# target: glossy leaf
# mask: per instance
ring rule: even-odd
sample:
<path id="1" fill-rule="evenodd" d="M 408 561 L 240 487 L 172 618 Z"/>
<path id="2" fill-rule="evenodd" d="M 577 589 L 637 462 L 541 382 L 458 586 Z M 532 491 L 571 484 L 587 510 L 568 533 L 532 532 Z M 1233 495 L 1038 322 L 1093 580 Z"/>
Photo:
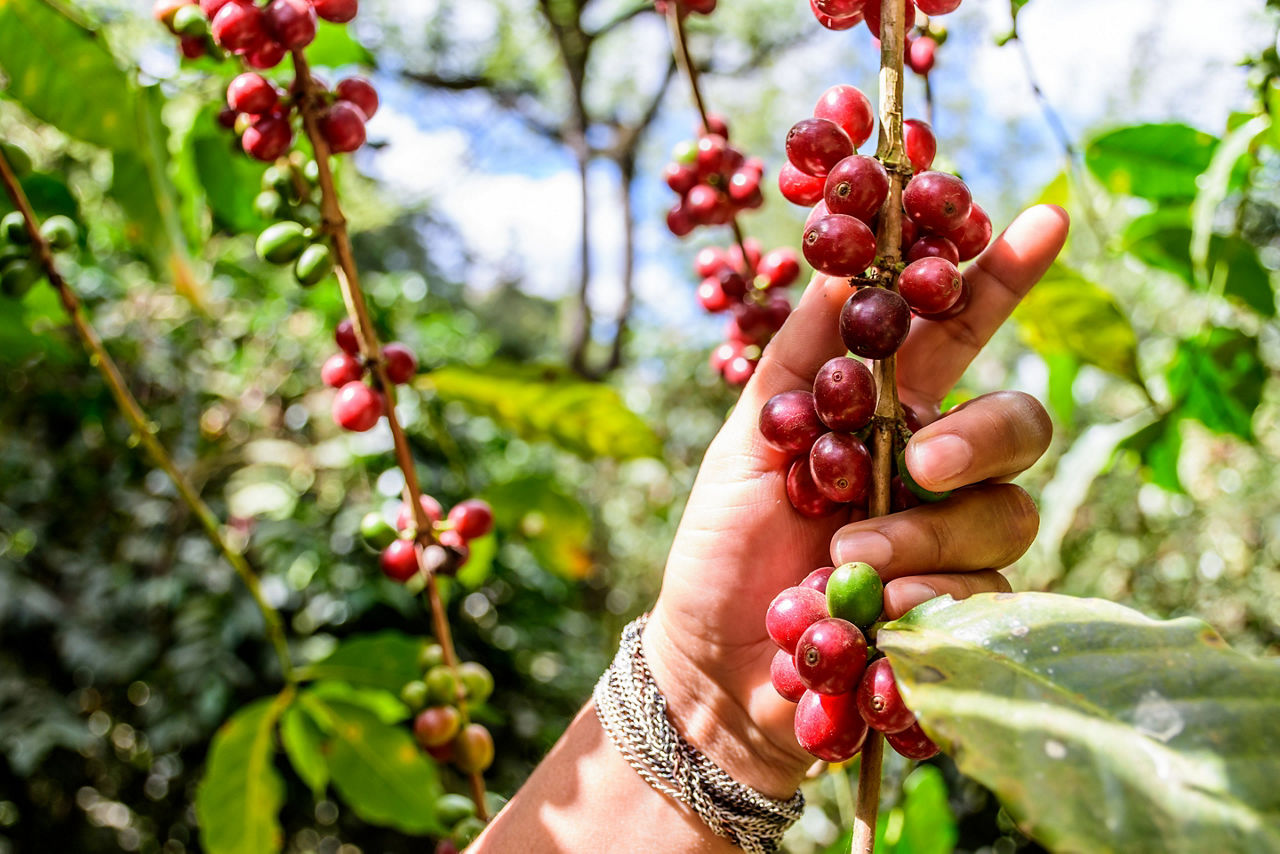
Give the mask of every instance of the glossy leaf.
<path id="1" fill-rule="evenodd" d="M 1252 416 L 1261 403 L 1267 372 L 1258 352 L 1258 340 L 1233 329 L 1219 327 L 1212 330 L 1205 344 L 1194 341 L 1182 341 L 1167 374 L 1170 393 L 1185 416 L 1194 418 L 1215 432 L 1237 436 L 1245 441 L 1253 441 Z"/>
<path id="2" fill-rule="evenodd" d="M 482 368 L 446 367 L 422 376 L 416 383 L 420 388 L 433 391 L 442 400 L 461 403 L 472 412 L 490 417 L 501 426 L 527 439 L 550 441 L 586 458 L 607 457 L 622 459 L 659 456 L 661 452 L 660 440 L 646 424 L 625 405 L 616 391 L 606 385 L 581 381 L 556 368 L 505 364 L 492 364 Z"/>
<path id="3" fill-rule="evenodd" d="M 337 680 L 359 685 L 380 688 L 397 695 L 405 683 L 421 677 L 418 659 L 424 645 L 423 640 L 393 631 L 385 631 L 374 634 L 356 636 L 343 642 L 327 657 L 305 669 L 304 678 L 314 680 Z"/>
<path id="4" fill-rule="evenodd" d="M 1120 128 L 1094 138 L 1086 147 L 1085 162 L 1090 171 L 1113 193 L 1136 196 L 1152 200 L 1193 199 L 1197 192 L 1196 179 L 1209 167 L 1218 139 L 1181 123 L 1140 125 Z"/>
<path id="5" fill-rule="evenodd" d="M 876 645 L 889 655 L 906 699 L 926 728 L 965 773 L 995 791 L 1022 827 L 1053 850 L 1169 854 L 1280 851 L 1280 790 L 1273 784 L 1280 772 L 1280 664 L 1236 653 L 1207 625 L 1190 617 L 1161 623 L 1108 601 L 1034 594 L 982 594 L 959 603 L 945 597 L 926 604 L 880 630 Z"/>
<path id="6" fill-rule="evenodd" d="M 1110 294 L 1075 271 L 1056 263 L 1019 306 L 1014 315 L 1023 337 L 1031 348 L 1045 355 L 1069 354 L 1084 364 L 1090 364 L 1140 384 L 1141 380 L 1136 363 L 1137 337 L 1128 319 Z"/>
<path id="7" fill-rule="evenodd" d="M 325 751 L 332 782 L 346 804 L 364 821 L 414 834 L 440 834 L 442 830 L 434 816 L 432 805 L 442 792 L 434 764 L 420 751 L 406 726 L 386 723 L 364 706 L 305 692 L 299 700 L 325 733 Z"/>
<path id="8" fill-rule="evenodd" d="M 295 703 L 286 710 L 281 718 L 280 733 L 282 746 L 295 772 L 311 789 L 316 798 L 322 797 L 329 780 L 328 766 L 324 756 L 323 733 L 304 708 Z"/>
<path id="9" fill-rule="evenodd" d="M 277 816 L 284 802 L 283 781 L 274 766 L 275 749 L 274 734 L 275 726 L 288 701 L 287 693 L 278 697 L 262 699 L 242 708 L 217 731 L 212 742 L 204 776 L 197 790 L 195 805 L 204 850 L 214 854 L 267 854 L 281 850 L 284 836 Z"/>

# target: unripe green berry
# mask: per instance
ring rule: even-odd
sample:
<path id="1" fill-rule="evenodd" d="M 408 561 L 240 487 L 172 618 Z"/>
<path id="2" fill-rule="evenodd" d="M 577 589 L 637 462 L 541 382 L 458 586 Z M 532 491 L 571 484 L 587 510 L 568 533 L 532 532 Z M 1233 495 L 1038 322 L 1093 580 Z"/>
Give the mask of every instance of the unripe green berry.
<path id="1" fill-rule="evenodd" d="M 24 216 L 18 211 L 13 211 L 0 218 L 0 238 L 16 245 L 26 245 L 30 243 L 30 235 L 27 230 Z"/>
<path id="2" fill-rule="evenodd" d="M 303 203 L 294 208 L 293 214 L 294 218 L 305 225 L 314 228 L 320 225 L 322 221 L 322 214 L 318 207 L 310 203 Z"/>
<path id="3" fill-rule="evenodd" d="M 314 243 L 306 248 L 298 259 L 294 269 L 295 275 L 300 284 L 305 287 L 315 285 L 329 275 L 333 268 L 331 249 L 323 243 Z"/>
<path id="4" fill-rule="evenodd" d="M 27 258 L 17 258 L 6 263 L 0 273 L 0 293 L 9 298 L 19 299 L 25 296 L 42 276 L 42 270 L 35 262 Z"/>
<path id="5" fill-rule="evenodd" d="M 272 165 L 264 170 L 262 177 L 262 190 L 271 190 L 286 198 L 293 198 L 295 188 L 292 180 L 291 171 L 288 167 Z"/>
<path id="6" fill-rule="evenodd" d="M 445 659 L 443 647 L 437 643 L 433 643 L 425 646 L 422 650 L 419 656 L 419 667 L 424 673 L 443 664 Z"/>
<path id="7" fill-rule="evenodd" d="M 843 565 L 835 570 L 828 580 L 826 592 L 828 610 L 831 615 L 852 623 L 861 629 L 869 626 L 878 619 L 883 610 L 883 582 L 875 569 L 866 563 L 856 562 Z"/>
<path id="8" fill-rule="evenodd" d="M 308 247 L 304 226 L 296 222 L 285 221 L 273 224 L 262 231 L 257 240 L 255 248 L 260 258 L 270 263 L 284 265 L 298 260 Z"/>
<path id="9" fill-rule="evenodd" d="M 929 491 L 917 483 L 909 472 L 905 459 L 905 450 L 897 455 L 897 467 L 898 473 L 904 485 L 908 490 L 923 502 L 930 503 L 940 502 L 951 496 L 951 491 L 939 493 Z"/>
<path id="10" fill-rule="evenodd" d="M 424 681 L 427 685 L 431 702 L 443 705 L 451 705 L 457 702 L 459 698 L 459 681 L 451 669 L 443 664 L 432 668 L 425 674 Z"/>
<path id="11" fill-rule="evenodd" d="M 451 793 L 446 793 L 435 801 L 435 814 L 440 823 L 446 827 L 451 828 L 460 822 L 476 814 L 475 804 L 471 799 L 459 794 Z"/>
<path id="12" fill-rule="evenodd" d="M 481 703 L 486 701 L 492 693 L 494 686 L 494 680 L 488 669 L 478 662 L 464 662 L 458 666 L 458 675 L 461 680 L 468 702 Z"/>
<path id="13" fill-rule="evenodd" d="M 318 183 L 319 179 L 319 169 L 317 161 L 313 159 L 309 159 L 303 167 L 303 176 L 310 184 L 314 185 Z"/>
<path id="14" fill-rule="evenodd" d="M 198 5 L 187 5 L 178 9 L 173 16 L 172 25 L 174 32 L 180 35 L 192 37 L 201 37 L 209 33 L 208 20 Z"/>
<path id="15" fill-rule="evenodd" d="M 425 707 L 429 696 L 429 692 L 425 683 L 420 680 L 415 680 L 405 684 L 400 691 L 400 698 L 412 711 L 417 712 Z"/>
<path id="16" fill-rule="evenodd" d="M 23 178 L 32 171 L 32 162 L 30 157 L 24 149 L 12 143 L 0 142 L 0 151 L 10 166 L 16 177 Z"/>
<path id="17" fill-rule="evenodd" d="M 476 817 L 469 817 L 460 822 L 451 834 L 451 839 L 460 849 L 468 845 L 476 839 L 485 828 L 485 823 Z"/>
<path id="18" fill-rule="evenodd" d="M 284 200 L 279 193 L 274 190 L 264 190 L 255 197 L 253 205 L 255 212 L 261 219 L 272 220 L 281 219 L 286 209 Z"/>
<path id="19" fill-rule="evenodd" d="M 76 243 L 78 236 L 78 229 L 74 221 L 64 215 L 56 215 L 48 218 L 40 227 L 40 233 L 53 250 L 62 251 L 72 248 Z"/>
<path id="20" fill-rule="evenodd" d="M 672 151 L 672 159 L 677 162 L 682 164 L 689 165 L 695 163 L 697 159 L 697 144 L 693 141 L 687 140 L 677 144 Z"/>
<path id="21" fill-rule="evenodd" d="M 362 518 L 360 525 L 361 536 L 367 545 L 374 550 L 381 551 L 391 544 L 397 537 L 397 532 L 394 527 L 387 522 L 379 511 L 371 511 Z"/>

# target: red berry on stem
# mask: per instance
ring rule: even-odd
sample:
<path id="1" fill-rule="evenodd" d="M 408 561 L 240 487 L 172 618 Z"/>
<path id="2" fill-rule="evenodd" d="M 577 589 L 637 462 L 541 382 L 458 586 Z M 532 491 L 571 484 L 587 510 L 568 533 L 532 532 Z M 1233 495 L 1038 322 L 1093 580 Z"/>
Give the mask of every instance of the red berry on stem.
<path id="1" fill-rule="evenodd" d="M 841 762 L 849 760 L 859 752 L 866 738 L 867 727 L 858 712 L 853 694 L 827 695 L 808 690 L 798 703 L 794 723 L 795 734 L 800 745 L 813 756 L 828 762 Z"/>
<path id="2" fill-rule="evenodd" d="M 812 118 L 799 121 L 788 132 L 785 143 L 788 160 L 800 171 L 813 176 L 824 178 L 835 165 L 845 158 L 853 154 L 853 144 L 848 134 L 836 123 L 825 119 Z"/>
<path id="3" fill-rule="evenodd" d="M 205 16 L 211 20 L 222 8 L 228 4 L 232 0 L 199 0 L 199 5 Z"/>
<path id="4" fill-rule="evenodd" d="M 806 391 L 791 391 L 775 395 L 762 407 L 759 418 L 759 429 L 762 436 L 772 447 L 792 455 L 806 454 L 816 441 L 827 430 L 817 415 L 814 395 Z"/>
<path id="5" fill-rule="evenodd" d="M 383 550 L 380 557 L 380 566 L 384 574 L 395 581 L 404 582 L 411 578 L 419 572 L 419 564 L 415 545 L 412 541 L 397 539 Z"/>
<path id="6" fill-rule="evenodd" d="M 784 164 L 779 171 L 778 182 L 780 193 L 789 201 L 800 206 L 812 206 L 822 199 L 825 185 L 825 179 L 803 173 L 789 162 Z"/>
<path id="7" fill-rule="evenodd" d="M 922 76 L 928 75 L 935 66 L 937 42 L 927 35 L 911 40 L 906 55 L 906 63 L 914 72 Z"/>
<path id="8" fill-rule="evenodd" d="M 266 115 L 258 118 L 246 129 L 241 139 L 242 148 L 249 155 L 258 160 L 267 162 L 275 160 L 287 151 L 293 140 L 292 128 L 287 120 L 277 115 Z"/>
<path id="9" fill-rule="evenodd" d="M 707 277 L 698 285 L 697 296 L 701 306 L 710 313 L 719 313 L 728 310 L 732 304 L 732 300 L 725 292 L 718 278 L 714 277 Z"/>
<path id="10" fill-rule="evenodd" d="M 493 763 L 495 748 L 491 734 L 482 724 L 471 723 L 465 726 L 454 741 L 454 763 L 463 772 L 469 774 L 483 772 Z"/>
<path id="11" fill-rule="evenodd" d="M 938 747 L 916 722 L 906 730 L 896 733 L 885 733 L 885 739 L 893 749 L 906 758 L 921 761 L 931 758 L 939 752 Z"/>
<path id="12" fill-rule="evenodd" d="M 333 403 L 332 412 L 334 420 L 345 429 L 355 432 L 365 432 L 374 427 L 383 413 L 383 401 L 380 395 L 361 381 L 353 381 L 341 387 Z"/>
<path id="13" fill-rule="evenodd" d="M 468 499 L 453 507 L 448 514 L 448 520 L 453 524 L 453 528 L 464 540 L 471 540 L 488 534 L 493 528 L 493 515 L 490 506 L 484 501 L 477 499 Z"/>
<path id="14" fill-rule="evenodd" d="M 286 48 L 278 42 L 267 40 L 246 54 L 246 63 L 252 67 L 260 69 L 268 69 L 276 67 L 283 59 L 287 52 Z"/>
<path id="15" fill-rule="evenodd" d="M 855 15 L 862 15 L 865 0 L 815 0 L 814 5 L 819 12 L 834 18 L 845 18 Z"/>
<path id="16" fill-rule="evenodd" d="M 704 247 L 695 255 L 694 266 L 695 272 L 701 277 L 708 277 L 717 275 L 722 269 L 726 269 L 729 265 L 724 250 L 719 247 Z"/>
<path id="17" fill-rule="evenodd" d="M 194 37 L 184 36 L 180 38 L 180 49 L 182 54 L 185 58 L 194 60 L 204 56 L 207 52 L 207 47 L 206 40 L 201 37 Z"/>
<path id="18" fill-rule="evenodd" d="M 731 343 L 726 342 L 715 348 L 710 355 L 709 362 L 711 369 L 718 374 L 722 374 L 726 366 L 729 362 L 740 354 L 739 347 Z"/>
<path id="19" fill-rule="evenodd" d="M 349 318 L 345 318 L 336 325 L 334 336 L 336 344 L 345 352 L 354 356 L 358 356 L 360 352 L 359 344 L 355 333 L 354 324 Z"/>
<path id="20" fill-rule="evenodd" d="M 946 14 L 955 10 L 960 4 L 962 0 L 916 0 L 916 4 L 923 13 L 932 16 Z"/>
<path id="21" fill-rule="evenodd" d="M 684 204 L 693 220 L 705 224 L 712 216 L 720 202 L 720 194 L 708 184 L 698 183 L 686 195 Z"/>
<path id="22" fill-rule="evenodd" d="M 968 261 L 980 254 L 992 240 L 992 224 L 990 218 L 980 206 L 974 203 L 963 225 L 945 235 L 954 243 L 958 251 L 960 261 Z"/>
<path id="23" fill-rule="evenodd" d="M 789 501 L 800 514 L 810 518 L 822 518 L 834 514 L 842 506 L 823 495 L 813 480 L 807 456 L 795 460 L 791 465 L 786 478 L 786 489 Z"/>
<path id="24" fill-rule="evenodd" d="M 258 115 L 266 114 L 279 102 L 279 96 L 275 86 L 257 73 L 248 72 L 239 75 L 232 80 L 228 86 L 226 99 L 229 107 L 237 112 Z"/>
<path id="25" fill-rule="evenodd" d="M 425 516 L 432 523 L 441 521 L 444 516 L 443 508 L 435 498 L 426 494 L 421 494 L 419 502 Z M 410 512 L 409 504 L 402 503 L 397 513 L 396 522 L 396 528 L 402 531 L 417 527 L 415 518 Z"/>
<path id="26" fill-rule="evenodd" d="M 961 281 L 960 292 L 956 300 L 948 309 L 935 313 L 929 313 L 917 312 L 918 316 L 926 320 L 939 322 L 951 319 L 967 309 L 971 298 L 971 290 L 967 280 L 962 277 Z"/>
<path id="27" fill-rule="evenodd" d="M 881 4 L 875 0 L 868 0 L 864 9 L 866 23 L 873 36 L 880 39 L 882 29 Z M 915 25 L 915 4 L 910 0 L 903 0 L 904 8 L 904 32 L 909 32 Z"/>
<path id="28" fill-rule="evenodd" d="M 844 214 L 868 222 L 878 213 L 888 196 L 889 190 L 889 176 L 882 164 L 874 158 L 861 155 L 854 155 L 841 161 L 828 174 L 824 189 L 824 199 L 831 214 Z"/>
<path id="29" fill-rule="evenodd" d="M 856 291 L 842 307 L 839 324 L 841 337 L 849 351 L 864 358 L 879 360 L 884 359 L 896 352 L 906 338 L 910 327 L 910 309 L 901 296 L 883 288 L 869 287 Z"/>
<path id="30" fill-rule="evenodd" d="M 211 33 L 220 46 L 229 51 L 243 53 L 257 46 L 267 38 L 264 20 L 261 10 L 251 2 L 240 0 L 234 0 L 222 6 L 213 18 L 211 24 Z"/>
<path id="31" fill-rule="evenodd" d="M 379 104 L 379 99 L 375 88 L 368 80 L 362 77 L 352 77 L 340 81 L 335 88 L 335 93 L 338 99 L 352 103 L 360 109 L 366 120 L 371 119 L 377 111 Z"/>
<path id="32" fill-rule="evenodd" d="M 461 724 L 461 716 L 457 709 L 452 706 L 436 706 L 424 709 L 415 717 L 413 727 L 414 736 L 419 745 L 424 749 L 440 747 L 450 742 L 458 734 Z"/>
<path id="33" fill-rule="evenodd" d="M 903 191 L 903 205 L 908 215 L 922 228 L 942 234 L 955 231 L 965 225 L 972 209 L 972 197 L 968 188 L 960 178 L 943 172 L 927 171 L 914 176 Z"/>
<path id="34" fill-rule="evenodd" d="M 871 728 L 887 733 L 901 732 L 916 722 L 915 716 L 906 705 L 898 690 L 890 663 L 887 658 L 880 658 L 868 665 L 857 690 L 857 702 L 860 714 Z"/>
<path id="35" fill-rule="evenodd" d="M 828 617 L 813 623 L 799 639 L 794 656 L 796 669 L 801 679 L 810 690 L 827 695 L 845 694 L 854 690 L 861 678 L 866 665 L 867 645 L 862 632 L 849 621 Z"/>
<path id="36" fill-rule="evenodd" d="M 734 173 L 729 180 L 727 193 L 730 199 L 739 205 L 747 205 L 753 202 L 760 193 L 761 174 L 747 170 L 741 170 Z"/>
<path id="37" fill-rule="evenodd" d="M 847 357 L 836 357 L 825 363 L 816 376 L 814 384 L 814 394 L 815 406 L 819 419 L 832 430 L 849 433 L 859 431 L 869 423 L 874 412 L 877 400 L 877 392 L 874 378 L 870 370 L 860 361 Z"/>
<path id="38" fill-rule="evenodd" d="M 772 684 L 779 695 L 793 703 L 798 702 L 806 691 L 805 685 L 801 680 L 796 668 L 793 655 L 782 649 L 778 649 L 771 662 L 770 674 Z"/>
<path id="39" fill-rule="evenodd" d="M 272 0 L 264 9 L 264 17 L 267 30 L 274 40 L 290 50 L 304 47 L 314 41 L 316 33 L 316 11 L 308 0 Z"/>
<path id="40" fill-rule="evenodd" d="M 726 382 L 735 387 L 740 387 L 746 384 L 754 374 L 758 361 L 739 354 L 734 357 L 724 366 L 722 374 Z"/>
<path id="41" fill-rule="evenodd" d="M 333 153 L 344 153 L 354 151 L 363 145 L 366 140 L 365 117 L 358 107 L 344 101 L 337 101 L 329 107 L 320 120 L 320 130 Z"/>
<path id="42" fill-rule="evenodd" d="M 912 244 L 906 256 L 907 264 L 926 258 L 932 257 L 945 259 L 954 265 L 959 263 L 959 252 L 955 244 L 946 238 L 934 235 L 930 235 L 919 239 Z"/>
<path id="43" fill-rule="evenodd" d="M 916 119 L 909 119 L 904 121 L 904 148 L 913 170 L 918 173 L 927 171 L 931 166 L 936 155 L 937 147 L 936 139 L 931 127 L 927 122 Z"/>
<path id="44" fill-rule="evenodd" d="M 767 633 L 778 646 L 789 654 L 794 654 L 801 637 L 812 624 L 829 616 L 825 596 L 812 588 L 796 586 L 783 590 L 772 601 L 766 613 L 765 622 Z"/>
<path id="45" fill-rule="evenodd" d="M 764 255 L 757 267 L 757 275 L 764 280 L 765 286 L 770 289 L 787 287 L 798 279 L 801 271 L 799 261 L 795 251 L 789 248 L 777 248 Z"/>
<path id="46" fill-rule="evenodd" d="M 937 314 L 951 308 L 960 297 L 962 288 L 962 276 L 954 264 L 944 258 L 930 257 L 913 262 L 905 268 L 899 279 L 899 292 L 913 310 L 922 314 Z"/>
<path id="47" fill-rule="evenodd" d="M 418 364 L 415 354 L 405 345 L 398 342 L 393 342 L 384 346 L 382 354 L 388 379 L 395 384 L 402 384 L 408 382 L 417 371 Z"/>
<path id="48" fill-rule="evenodd" d="M 849 215 L 833 214 L 816 221 L 807 227 L 803 240 L 804 256 L 811 266 L 825 274 L 838 277 L 861 276 L 876 258 L 876 243 L 875 236 L 864 222 Z"/>
<path id="49" fill-rule="evenodd" d="M 868 141 L 874 129 L 874 112 L 870 101 L 862 91 L 852 85 L 840 84 L 830 88 L 823 93 L 814 109 L 814 117 L 828 120 L 836 123 L 849 137 L 856 149 Z"/>
<path id="50" fill-rule="evenodd" d="M 823 567 L 812 572 L 801 582 L 800 586 L 814 589 L 821 593 L 825 594 L 828 580 L 835 570 L 835 567 Z"/>
<path id="51" fill-rule="evenodd" d="M 856 437 L 849 433 L 826 433 L 817 440 L 810 452 L 809 461 L 811 475 L 816 486 L 826 497 L 835 502 L 864 505 L 867 501 L 871 482 L 871 457 L 865 445 Z"/>
<path id="52" fill-rule="evenodd" d="M 708 176 L 720 172 L 725 160 L 727 145 L 726 140 L 718 135 L 711 134 L 700 137 L 697 143 L 696 164 L 701 175 Z"/>
<path id="53" fill-rule="evenodd" d="M 668 186 L 675 192 L 683 196 L 698 183 L 698 172 L 692 165 L 672 162 L 665 167 L 664 178 Z"/>
<path id="54" fill-rule="evenodd" d="M 729 136 L 729 130 L 727 121 L 723 116 L 716 114 L 708 114 L 706 117 L 706 126 L 699 126 L 699 131 L 704 134 L 714 134 L 728 140 Z"/>
<path id="55" fill-rule="evenodd" d="M 336 23 L 346 23 L 354 19 L 358 11 L 358 0 L 313 0 L 312 4 L 318 16 L 324 20 Z"/>
<path id="56" fill-rule="evenodd" d="M 817 4 L 817 0 L 809 0 L 810 7 L 815 17 L 822 26 L 833 31 L 847 30 L 861 22 L 863 18 L 861 13 L 839 18 L 828 15 L 820 11 Z"/>
<path id="57" fill-rule="evenodd" d="M 321 369 L 321 378 L 325 385 L 334 388 L 340 388 L 348 383 L 359 381 L 363 376 L 363 367 L 359 359 L 344 352 L 333 355 L 326 360 Z"/>
<path id="58" fill-rule="evenodd" d="M 687 207 L 682 202 L 678 204 L 669 210 L 666 219 L 668 228 L 676 237 L 684 237 L 693 231 L 697 224 L 693 219 Z"/>

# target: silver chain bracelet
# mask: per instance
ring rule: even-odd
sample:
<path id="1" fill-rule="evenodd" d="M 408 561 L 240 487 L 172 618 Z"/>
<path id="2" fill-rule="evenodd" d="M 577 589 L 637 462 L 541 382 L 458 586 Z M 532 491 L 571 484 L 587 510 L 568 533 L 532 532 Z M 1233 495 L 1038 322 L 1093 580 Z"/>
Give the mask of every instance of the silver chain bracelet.
<path id="1" fill-rule="evenodd" d="M 619 652 L 592 692 L 596 711 L 603 728 L 631 766 L 656 790 L 687 805 L 712 831 L 751 854 L 771 854 L 777 851 L 783 834 L 801 817 L 805 802 L 799 789 L 788 801 L 774 800 L 736 781 L 683 738 L 666 714 L 666 698 L 661 694 L 644 657 L 640 639 L 649 617 L 645 614 L 626 626 L 622 633 Z"/>

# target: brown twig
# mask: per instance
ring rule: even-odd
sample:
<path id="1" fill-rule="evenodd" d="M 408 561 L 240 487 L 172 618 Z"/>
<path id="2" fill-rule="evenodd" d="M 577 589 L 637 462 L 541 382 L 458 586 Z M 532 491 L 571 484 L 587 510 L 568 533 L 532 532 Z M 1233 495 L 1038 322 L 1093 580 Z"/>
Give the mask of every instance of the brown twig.
<path id="1" fill-rule="evenodd" d="M 182 500 L 193 512 L 209 540 L 227 561 L 245 586 L 263 618 L 266 634 L 276 654 L 285 683 L 294 682 L 294 673 L 280 615 L 263 597 L 258 576 L 243 553 L 231 545 L 223 534 L 219 520 L 158 438 L 156 425 L 150 420 L 129 388 L 118 366 L 83 313 L 79 300 L 59 271 L 50 246 L 41 233 L 39 221 L 2 150 L 0 150 L 0 180 L 14 206 L 21 214 L 37 260 L 87 351 L 92 365 L 98 369 L 138 442 L 175 485 Z"/>
<path id="2" fill-rule="evenodd" d="M 427 566 L 424 557 L 425 548 L 433 546 L 433 525 L 421 505 L 422 492 L 408 439 L 395 411 L 395 386 L 388 378 L 380 344 L 360 283 L 346 221 L 340 205 L 329 161 L 330 149 L 318 125 L 325 100 L 317 91 L 302 50 L 294 50 L 292 54 L 300 100 L 299 105 L 305 131 L 314 151 L 318 169 L 323 227 L 332 242 L 337 262 L 335 274 L 362 353 L 387 401 L 385 414 L 391 430 L 396 460 L 405 480 L 404 498 L 413 512 L 419 534 L 417 553 L 420 572 L 424 578 L 436 636 L 443 650 L 445 664 L 456 673 L 458 662 L 443 602 L 437 588 L 434 568 Z M 484 799 L 484 783 L 480 773 L 468 774 L 478 818 L 489 819 Z M 469 721 L 465 700 L 460 698 L 457 703 L 463 722 Z"/>

